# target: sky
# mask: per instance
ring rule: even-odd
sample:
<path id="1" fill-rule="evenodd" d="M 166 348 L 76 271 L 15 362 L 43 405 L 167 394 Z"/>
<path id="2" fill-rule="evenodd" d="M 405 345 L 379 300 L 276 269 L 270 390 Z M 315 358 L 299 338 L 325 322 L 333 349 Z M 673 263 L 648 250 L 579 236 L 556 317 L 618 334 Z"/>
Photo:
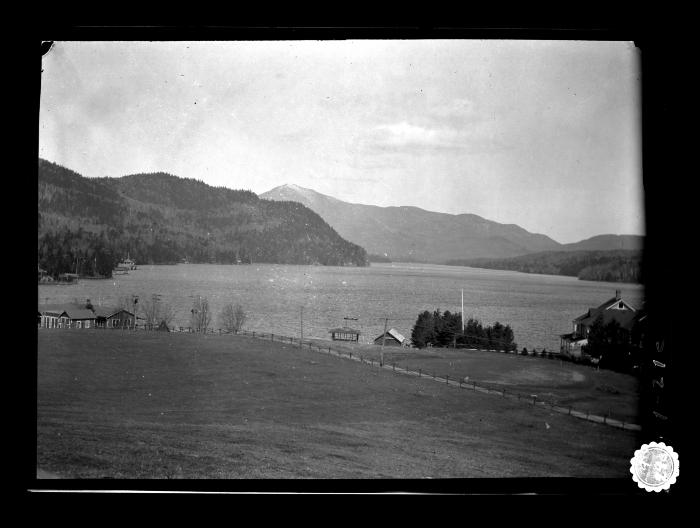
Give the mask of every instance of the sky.
<path id="1" fill-rule="evenodd" d="M 282 184 L 296 184 L 348 202 L 387 206 L 409 205 L 452 214 L 472 213 L 497 222 L 512 223 L 565 244 L 601 234 L 644 234 L 641 150 L 641 114 L 640 55 L 631 42 L 486 40 L 350 40 L 340 41 L 57 42 L 43 58 L 39 122 L 39 156 L 89 177 L 118 176 L 148 172 L 165 172 L 219 186 L 262 193 Z"/>

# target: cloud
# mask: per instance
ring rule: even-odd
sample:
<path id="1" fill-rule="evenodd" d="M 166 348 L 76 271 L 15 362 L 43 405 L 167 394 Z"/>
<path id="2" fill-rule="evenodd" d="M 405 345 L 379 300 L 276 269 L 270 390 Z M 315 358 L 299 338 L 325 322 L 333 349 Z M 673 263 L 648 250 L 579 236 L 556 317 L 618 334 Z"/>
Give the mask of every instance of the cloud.
<path id="1" fill-rule="evenodd" d="M 420 109 L 409 107 L 410 116 L 404 109 L 403 116 L 394 115 L 395 119 L 368 127 L 367 131 L 359 136 L 355 142 L 358 151 L 371 154 L 396 153 L 416 154 L 453 152 L 458 153 L 468 153 L 492 151 L 503 146 L 497 141 L 493 120 L 488 119 L 478 110 L 475 102 L 467 98 L 454 98 L 438 104 L 422 105 Z"/>
<path id="2" fill-rule="evenodd" d="M 437 130 L 411 124 L 403 120 L 402 122 L 393 124 L 386 124 L 375 126 L 370 135 L 374 140 L 375 145 L 400 148 L 408 146 L 439 146 L 442 140 L 440 132 Z"/>
<path id="3" fill-rule="evenodd" d="M 443 104 L 434 106 L 430 109 L 428 117 L 435 121 L 440 122 L 447 126 L 459 126 L 471 122 L 477 121 L 482 118 L 478 113 L 474 102 L 465 98 L 457 98 Z"/>
<path id="4" fill-rule="evenodd" d="M 365 136 L 358 139 L 357 146 L 359 151 L 372 154 L 393 153 L 411 154 L 440 153 L 450 152 L 461 153 L 491 152 L 505 147 L 494 135 L 493 131 L 486 127 L 429 127 L 418 125 L 404 121 L 398 123 L 378 125 L 372 128 Z"/>

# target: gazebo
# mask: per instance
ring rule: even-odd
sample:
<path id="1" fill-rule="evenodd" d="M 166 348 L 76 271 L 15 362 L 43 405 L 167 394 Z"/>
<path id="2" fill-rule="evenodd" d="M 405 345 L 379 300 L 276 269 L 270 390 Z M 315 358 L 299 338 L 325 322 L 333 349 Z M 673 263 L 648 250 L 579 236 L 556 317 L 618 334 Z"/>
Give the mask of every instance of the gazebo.
<path id="1" fill-rule="evenodd" d="M 359 341 L 360 331 L 347 327 L 342 327 L 329 330 L 329 333 L 331 333 L 332 340 L 349 341 Z"/>

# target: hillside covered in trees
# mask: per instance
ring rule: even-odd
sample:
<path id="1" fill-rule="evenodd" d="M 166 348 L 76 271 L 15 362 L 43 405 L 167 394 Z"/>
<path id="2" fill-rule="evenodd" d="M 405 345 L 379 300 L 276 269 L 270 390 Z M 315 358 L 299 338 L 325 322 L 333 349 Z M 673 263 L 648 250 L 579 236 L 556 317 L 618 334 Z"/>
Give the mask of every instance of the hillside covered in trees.
<path id="1" fill-rule="evenodd" d="M 161 173 L 132 175 L 119 178 L 87 178 L 49 161 L 38 159 L 38 244 L 39 266 L 53 276 L 65 272 L 109 276 L 115 265 L 127 254 L 139 264 L 163 264 L 180 262 L 184 258 L 193 263 L 264 263 L 368 266 L 367 254 L 363 248 L 343 239 L 315 213 L 299 203 L 265 201 L 250 191 L 216 188 L 199 181 Z"/>
<path id="2" fill-rule="evenodd" d="M 638 283 L 642 282 L 642 252 L 638 250 L 605 250 L 601 251 L 552 251 L 542 252 L 504 259 L 485 259 L 453 260 L 446 263 L 450 265 L 458 265 L 489 269 L 508 270 L 530 273 L 575 276 L 582 280 Z"/>

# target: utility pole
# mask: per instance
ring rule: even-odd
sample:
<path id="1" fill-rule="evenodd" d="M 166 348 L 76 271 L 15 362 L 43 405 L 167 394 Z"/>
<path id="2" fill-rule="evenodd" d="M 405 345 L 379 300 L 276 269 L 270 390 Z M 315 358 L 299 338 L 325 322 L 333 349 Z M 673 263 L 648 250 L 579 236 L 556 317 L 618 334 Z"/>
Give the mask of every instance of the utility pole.
<path id="1" fill-rule="evenodd" d="M 138 296 L 134 295 L 132 298 L 134 320 L 133 323 L 133 330 L 136 330 L 136 318 L 137 320 L 136 311 L 136 305 L 138 302 Z"/>
<path id="2" fill-rule="evenodd" d="M 303 336 L 303 305 L 300 310 L 300 348 L 302 348 Z"/>
<path id="3" fill-rule="evenodd" d="M 462 288 L 461 295 L 461 316 L 462 330 L 462 334 L 464 334 L 464 297 L 463 290 Z"/>
<path id="4" fill-rule="evenodd" d="M 383 362 L 384 356 L 383 354 L 384 350 L 386 335 L 388 322 L 388 318 L 385 318 L 384 332 L 382 338 L 382 344 L 380 354 L 380 366 L 383 366 Z"/>

